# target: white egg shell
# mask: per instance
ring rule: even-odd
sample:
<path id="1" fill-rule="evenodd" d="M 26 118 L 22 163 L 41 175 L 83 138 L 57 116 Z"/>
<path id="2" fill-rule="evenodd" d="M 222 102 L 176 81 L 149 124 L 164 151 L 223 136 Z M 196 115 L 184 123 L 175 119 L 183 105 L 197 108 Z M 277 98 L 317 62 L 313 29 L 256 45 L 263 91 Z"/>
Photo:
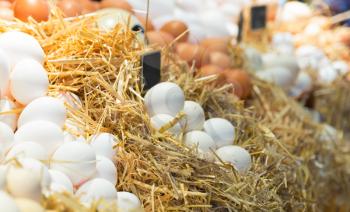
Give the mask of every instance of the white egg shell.
<path id="1" fill-rule="evenodd" d="M 35 99 L 46 95 L 48 90 L 49 82 L 48 77 L 46 71 L 42 65 L 36 61 L 31 59 L 24 59 L 17 63 L 14 67 L 10 77 L 11 82 L 10 86 L 11 92 L 14 98 L 19 102 L 25 105 L 29 103 Z"/>
<path id="2" fill-rule="evenodd" d="M 153 116 L 157 114 L 167 114 L 173 116 L 175 116 L 183 109 L 185 100 L 184 92 L 177 84 L 169 82 L 164 82 L 156 85 L 149 90 L 146 94 L 144 100 L 147 111 L 150 116 Z"/>
<path id="3" fill-rule="evenodd" d="M 165 125 L 171 122 L 171 121 L 175 118 L 171 116 L 166 114 L 160 114 L 153 116 L 151 119 L 151 125 L 154 129 L 159 130 Z M 168 129 L 168 133 L 169 132 L 174 135 L 177 135 L 181 133 L 181 127 L 179 123 L 176 123 L 172 128 Z"/>
<path id="4" fill-rule="evenodd" d="M 345 61 L 341 60 L 336 60 L 338 61 L 334 61 L 332 64 L 333 68 L 340 74 L 343 75 L 347 73 L 348 71 L 349 73 L 350 68 L 348 64 Z"/>
<path id="5" fill-rule="evenodd" d="M 43 163 L 35 159 L 31 158 L 19 158 L 18 161 L 23 168 L 29 170 L 33 173 L 37 174 L 41 180 L 41 183 L 43 191 L 45 191 L 49 186 L 51 182 L 51 178 L 49 173 L 48 170 L 47 166 Z"/>
<path id="6" fill-rule="evenodd" d="M 97 155 L 102 155 L 110 159 L 111 161 L 116 155 L 116 150 L 113 149 L 114 145 L 118 144 L 117 143 L 117 140 L 116 140 L 114 135 L 107 133 L 102 133 L 92 136 L 90 143 L 90 144 L 95 151 Z"/>
<path id="7" fill-rule="evenodd" d="M 13 131 L 16 129 L 17 123 L 17 117 L 18 117 L 16 113 L 10 113 L 6 114 L 0 115 L 0 122 L 2 122 L 8 125 Z M 0 112 L 9 112 L 15 109 L 16 109 L 16 107 L 14 103 L 11 100 L 7 99 L 0 99 Z"/>
<path id="8" fill-rule="evenodd" d="M 4 165 L 0 165 L 0 190 L 3 190 L 5 188 L 6 184 L 6 177 L 8 169 L 8 166 Z"/>
<path id="9" fill-rule="evenodd" d="M 0 49 L 4 50 L 10 59 L 11 68 L 12 67 L 21 60 L 29 58 L 34 60 L 41 64 L 44 62 L 44 58 L 45 56 L 44 52 L 39 43 L 34 37 L 25 33 L 17 31 L 9 31 L 4 33 L 0 34 Z"/>
<path id="10" fill-rule="evenodd" d="M 104 179 L 98 178 L 97 178 L 83 184 L 77 191 L 76 194 L 80 199 L 83 203 L 90 203 L 94 201 L 100 200 L 102 199 L 107 201 L 110 200 L 117 200 L 117 191 L 114 184 Z"/>
<path id="11" fill-rule="evenodd" d="M 311 90 L 312 88 L 312 80 L 308 73 L 304 72 L 300 72 L 298 76 L 294 86 L 292 87 L 290 92 L 292 96 L 299 96 L 303 93 Z"/>
<path id="12" fill-rule="evenodd" d="M 40 144 L 33 142 L 18 142 L 14 144 L 6 155 L 6 160 L 10 160 L 16 158 L 31 158 L 39 160 L 46 161 L 48 160 L 48 155 L 46 151 Z"/>
<path id="13" fill-rule="evenodd" d="M 0 191 L 0 211 L 7 212 L 20 212 L 20 210 L 15 201 L 11 196 L 4 191 Z"/>
<path id="14" fill-rule="evenodd" d="M 67 175 L 70 179 L 74 185 L 78 185 L 85 181 L 90 179 L 96 172 L 96 155 L 94 149 L 89 145 L 85 143 L 79 142 L 71 142 L 69 143 L 65 143 L 60 146 L 55 152 L 52 157 L 50 163 L 50 168 L 56 170 L 60 171 Z"/>
<path id="15" fill-rule="evenodd" d="M 206 133 L 202 131 L 192 131 L 187 133 L 186 133 L 184 137 L 185 145 L 191 148 L 196 147 L 201 150 L 205 152 L 210 152 L 210 149 L 216 150 L 216 145 L 213 139 Z"/>
<path id="16" fill-rule="evenodd" d="M 219 158 L 223 161 L 226 162 L 231 163 L 238 172 L 242 174 L 249 170 L 251 166 L 251 157 L 248 151 L 241 147 L 232 145 L 228 145 L 217 149 L 216 153 Z"/>
<path id="17" fill-rule="evenodd" d="M 118 195 L 117 206 L 120 211 L 131 212 L 133 211 L 137 211 L 141 209 L 141 202 L 137 196 L 129 192 L 118 192 L 117 195 Z"/>
<path id="18" fill-rule="evenodd" d="M 320 68 L 318 74 L 318 80 L 322 83 L 329 84 L 333 82 L 339 75 L 336 69 L 330 65 L 328 65 Z"/>
<path id="19" fill-rule="evenodd" d="M 9 59 L 7 55 L 4 51 L 0 49 L 0 97 L 4 96 L 7 91 L 9 83 L 10 73 L 10 68 Z"/>
<path id="20" fill-rule="evenodd" d="M 26 124 L 21 127 L 16 131 L 15 136 L 15 142 L 17 142 L 30 141 L 35 142 L 43 146 L 50 156 L 54 151 L 55 151 L 60 144 L 62 144 L 64 139 L 63 132 L 60 127 L 55 124 L 51 122 L 45 121 L 34 121 Z"/>
<path id="21" fill-rule="evenodd" d="M 82 106 L 83 105 L 79 97 L 75 94 L 71 92 L 63 92 L 58 95 L 57 98 L 61 100 L 72 107 L 72 108 L 76 109 L 80 109 Z"/>
<path id="22" fill-rule="evenodd" d="M 192 101 L 185 101 L 184 110 L 185 115 L 184 119 L 180 122 L 183 127 L 186 127 L 186 131 L 199 130 L 201 130 L 205 121 L 205 116 L 203 108 L 197 103 Z"/>
<path id="23" fill-rule="evenodd" d="M 73 185 L 67 175 L 62 172 L 56 170 L 50 169 L 49 168 L 49 172 L 51 179 L 50 191 L 55 192 L 60 192 L 64 191 L 66 192 L 73 193 Z M 60 185 L 61 186 L 56 186 L 56 185 Z M 60 189 L 57 189 L 58 188 Z"/>
<path id="24" fill-rule="evenodd" d="M 98 155 L 97 154 L 97 159 L 96 166 L 97 172 L 95 177 L 97 178 L 101 178 L 105 179 L 109 181 L 115 185 L 117 182 L 117 170 L 115 165 L 111 160 L 104 156 Z"/>
<path id="25" fill-rule="evenodd" d="M 12 130 L 7 124 L 0 122 L 0 149 L 2 149 L 6 151 L 7 149 L 8 148 L 13 144 L 14 140 L 14 134 Z"/>
<path id="26" fill-rule="evenodd" d="M 15 201 L 21 212 L 45 212 L 45 209 L 38 203 L 30 199 L 22 198 L 16 198 Z"/>
<path id="27" fill-rule="evenodd" d="M 47 96 L 43 97 L 41 97 L 34 100 L 26 106 L 19 117 L 18 122 L 18 127 L 20 127 L 25 124 L 32 121 L 40 121 L 38 120 L 48 121 L 56 124 L 59 126 L 63 127 L 66 117 L 66 109 L 63 102 L 59 99 Z"/>
<path id="28" fill-rule="evenodd" d="M 217 147 L 218 148 L 227 145 L 229 145 L 233 144 L 235 137 L 235 129 L 233 125 L 228 121 L 226 119 L 218 118 L 211 118 L 204 123 L 204 130 L 214 141 Z"/>
<path id="29" fill-rule="evenodd" d="M 42 189 L 41 186 L 41 181 L 40 176 L 28 169 L 11 167 L 8 171 L 6 181 L 7 179 L 7 188 L 10 194 L 15 197 L 26 198 L 32 199 L 32 200 L 36 201 L 40 201 Z M 0 208 L 1 206 L 3 204 L 0 204 Z"/>

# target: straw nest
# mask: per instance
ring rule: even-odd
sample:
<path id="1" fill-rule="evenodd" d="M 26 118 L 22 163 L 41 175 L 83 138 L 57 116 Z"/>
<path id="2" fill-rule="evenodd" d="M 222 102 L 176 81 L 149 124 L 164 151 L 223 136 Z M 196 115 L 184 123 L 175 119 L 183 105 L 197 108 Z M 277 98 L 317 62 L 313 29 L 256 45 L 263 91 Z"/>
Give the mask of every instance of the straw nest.
<path id="1" fill-rule="evenodd" d="M 37 38 L 47 54 L 45 65 L 48 71 L 51 84 L 50 94 L 55 96 L 58 92 L 71 91 L 79 95 L 83 102 L 81 110 L 69 109 L 69 118 L 85 130 L 85 136 L 98 132 L 112 132 L 120 142 L 116 148 L 118 175 L 117 189 L 132 192 L 141 198 L 146 211 L 253 211 L 316 210 L 321 209 L 332 200 L 335 194 L 346 195 L 350 181 L 346 168 L 350 163 L 350 159 L 346 154 L 350 150 L 342 141 L 319 142 L 322 128 L 311 121 L 309 115 L 293 101 L 286 97 L 282 91 L 275 87 L 260 81 L 254 81 L 254 90 L 253 95 L 246 105 L 228 92 L 229 87 L 215 88 L 211 82 L 213 78 L 194 78 L 192 71 L 187 65 L 175 60 L 169 52 L 165 51 L 163 74 L 164 79 L 176 82 L 184 89 L 187 99 L 198 101 L 205 108 L 207 117 L 222 117 L 232 121 L 237 129 L 236 143 L 248 149 L 253 158 L 253 166 L 245 176 L 238 175 L 230 165 L 213 163 L 197 158 L 195 151 L 184 147 L 180 141 L 173 138 L 168 134 L 156 132 L 151 129 L 142 100 L 141 72 L 139 58 L 145 50 L 140 43 L 135 43 L 134 34 L 122 25 L 117 25 L 111 33 L 101 33 L 93 26 L 94 16 L 65 21 L 58 14 L 46 23 L 0 23 L 0 31 L 15 29 L 27 32 Z M 80 205 L 76 199 L 67 195 L 58 194 L 44 200 L 47 208 L 63 211 L 95 211 L 94 207 L 89 210 Z"/>

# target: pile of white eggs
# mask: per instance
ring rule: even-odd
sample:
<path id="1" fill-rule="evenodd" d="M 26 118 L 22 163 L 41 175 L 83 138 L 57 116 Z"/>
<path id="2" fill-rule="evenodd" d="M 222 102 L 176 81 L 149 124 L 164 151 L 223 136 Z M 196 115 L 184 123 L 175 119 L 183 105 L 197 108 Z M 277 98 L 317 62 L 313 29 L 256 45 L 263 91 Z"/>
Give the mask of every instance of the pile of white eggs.
<path id="1" fill-rule="evenodd" d="M 183 132 L 184 144 L 190 148 L 196 148 L 200 157 L 211 161 L 214 157 L 212 150 L 216 150 L 216 154 L 221 160 L 232 164 L 238 172 L 243 173 L 247 171 L 251 165 L 251 157 L 248 151 L 241 147 L 233 145 L 235 137 L 235 127 L 227 120 L 220 118 L 213 118 L 206 120 L 203 108 L 198 103 L 191 101 L 185 101 L 184 91 L 176 84 L 169 82 L 162 82 L 151 88 L 146 94 L 144 100 L 147 111 L 151 118 L 151 125 L 154 129 L 159 130 L 164 126 L 172 122 L 179 113 L 182 112 L 186 115 L 179 122 L 174 124 L 168 131 L 170 133 L 174 136 L 180 136 Z"/>
<path id="2" fill-rule="evenodd" d="M 0 211 L 22 211 L 26 208 L 31 208 L 35 211 L 45 211 L 40 204 L 42 197 L 58 192 L 65 192 L 76 195 L 84 205 L 89 206 L 92 202 L 102 199 L 117 205 L 120 210 L 127 211 L 141 208 L 141 202 L 135 195 L 127 192 L 118 192 L 115 187 L 117 180 L 117 172 L 114 161 L 116 154 L 114 148 L 117 142 L 114 136 L 108 133 L 101 133 L 90 136 L 86 141 L 83 135 L 83 129 L 80 129 L 67 119 L 66 104 L 78 109 L 82 106 L 79 98 L 71 93 L 62 93 L 56 97 L 46 96 L 49 86 L 48 75 L 42 64 L 44 60 L 44 53 L 38 42 L 31 36 L 21 32 L 12 31 L 0 34 L 0 86 L 2 90 L 0 105 Z"/>

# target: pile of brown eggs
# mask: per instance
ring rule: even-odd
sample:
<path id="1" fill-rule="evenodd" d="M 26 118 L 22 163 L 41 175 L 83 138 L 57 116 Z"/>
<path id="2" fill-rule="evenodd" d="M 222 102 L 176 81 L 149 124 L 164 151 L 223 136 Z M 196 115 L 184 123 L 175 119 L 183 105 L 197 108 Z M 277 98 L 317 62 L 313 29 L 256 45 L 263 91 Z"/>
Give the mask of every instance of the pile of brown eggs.
<path id="1" fill-rule="evenodd" d="M 187 26 L 184 22 L 176 20 L 166 22 L 157 32 L 150 20 L 147 24 L 147 31 L 146 36 L 150 44 L 155 46 L 162 47 L 172 44 L 174 45 L 174 51 L 181 59 L 185 61 L 191 66 L 195 66 L 198 70 L 196 74 L 202 77 L 213 75 L 217 75 L 216 85 L 220 86 L 224 84 L 233 84 L 233 91 L 240 99 L 246 99 L 250 95 L 252 87 L 250 77 L 246 71 L 236 69 L 232 69 L 232 59 L 229 54 L 228 49 L 229 43 L 231 39 L 229 37 L 207 38 L 202 40 L 196 44 L 189 42 L 189 36 L 190 32 Z"/>
<path id="2" fill-rule="evenodd" d="M 47 21 L 50 13 L 50 5 L 48 0 L 0 0 L 0 18 L 8 20 L 13 20 L 15 17 L 23 21 L 27 21 L 30 16 L 37 21 Z M 55 2 L 60 9 L 61 9 L 65 17 L 71 17 L 89 13 L 104 8 L 118 8 L 126 10 L 132 13 L 132 8 L 130 4 L 125 0 L 102 0 L 101 2 L 97 1 L 89 0 L 59 0 Z"/>

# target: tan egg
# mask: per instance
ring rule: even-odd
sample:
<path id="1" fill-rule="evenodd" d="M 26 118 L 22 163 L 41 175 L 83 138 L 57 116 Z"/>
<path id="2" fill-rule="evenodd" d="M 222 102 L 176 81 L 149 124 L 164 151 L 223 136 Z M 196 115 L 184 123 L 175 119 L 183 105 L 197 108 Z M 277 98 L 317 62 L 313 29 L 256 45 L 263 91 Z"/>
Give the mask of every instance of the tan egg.
<path id="1" fill-rule="evenodd" d="M 240 70 L 232 70 L 228 69 L 230 70 L 225 70 L 224 75 L 225 73 L 226 82 L 231 84 L 234 86 L 234 90 L 233 91 L 239 98 L 244 99 L 248 98 L 250 95 L 252 87 L 251 81 L 250 77 L 247 72 Z"/>
<path id="2" fill-rule="evenodd" d="M 0 8 L 6 8 L 11 9 L 12 7 L 12 6 L 11 2 L 4 0 L 0 0 Z"/>
<path id="3" fill-rule="evenodd" d="M 100 2 L 89 0 L 80 0 L 80 2 L 82 6 L 83 10 L 82 8 L 82 14 L 92 13 L 93 12 L 97 11 L 100 7 Z"/>
<path id="4" fill-rule="evenodd" d="M 14 4 L 14 16 L 19 19 L 23 21 L 27 21 L 28 18 L 31 17 L 35 19 L 37 21 L 47 21 L 49 16 L 49 5 L 47 0 L 16 0 Z"/>
<path id="5" fill-rule="evenodd" d="M 149 44 L 162 47 L 170 44 L 174 39 L 174 37 L 168 33 L 159 31 L 150 31 L 146 33 L 147 41 L 148 39 Z"/>
<path id="6" fill-rule="evenodd" d="M 14 13 L 12 9 L 8 8 L 0 8 L 0 18 L 2 19 L 9 20 L 13 20 L 14 18 Z"/>
<path id="7" fill-rule="evenodd" d="M 136 15 L 136 16 L 141 23 L 145 30 L 146 31 L 151 31 L 155 30 L 155 28 L 153 24 L 151 19 L 149 18 L 148 17 L 147 27 L 146 24 L 146 17 L 140 15 Z"/>
<path id="8" fill-rule="evenodd" d="M 218 75 L 217 79 L 216 81 L 217 85 L 223 85 L 225 82 L 225 76 L 223 71 L 220 67 L 213 65 L 204 65 L 206 66 L 202 66 L 199 70 L 198 75 L 202 77 L 213 75 Z"/>
<path id="9" fill-rule="evenodd" d="M 175 38 L 177 38 L 181 35 L 183 36 L 177 41 L 181 42 L 185 42 L 188 40 L 189 34 L 188 32 L 186 34 L 182 35 L 184 32 L 188 31 L 188 28 L 186 24 L 184 22 L 180 21 L 173 20 L 166 23 L 162 26 L 160 30 L 166 32 L 170 34 Z"/>
<path id="10" fill-rule="evenodd" d="M 222 68 L 223 69 L 227 69 L 231 67 L 231 59 L 228 55 L 221 52 L 214 52 L 209 55 L 209 60 L 210 64 L 218 66 Z"/>
<path id="11" fill-rule="evenodd" d="M 62 11 L 65 17 L 72 17 L 77 16 L 82 14 L 83 8 L 83 4 L 75 0 L 60 0 L 57 4 L 57 5 Z"/>
<path id="12" fill-rule="evenodd" d="M 101 8 L 117 8 L 122 9 L 128 11 L 133 14 L 134 13 L 133 10 L 132 6 L 125 0 L 104 0 L 102 1 L 101 2 Z"/>
<path id="13" fill-rule="evenodd" d="M 212 53 L 210 52 L 215 52 L 220 51 L 218 52 L 228 53 L 228 49 L 229 41 L 230 39 L 227 37 L 222 37 L 220 38 L 211 38 L 203 39 L 200 43 L 200 44 L 205 50 L 207 52 Z"/>
<path id="14" fill-rule="evenodd" d="M 190 66 L 191 66 L 194 62 L 196 67 L 199 67 L 203 65 L 208 63 L 208 58 L 206 54 L 204 54 L 204 50 L 200 45 L 185 43 L 179 43 L 176 47 L 176 52 L 181 59 L 187 62 Z"/>
<path id="15" fill-rule="evenodd" d="M 45 211 L 43 207 L 41 205 L 34 201 L 30 199 L 22 198 L 16 198 L 15 201 L 21 212 L 43 212 Z"/>

